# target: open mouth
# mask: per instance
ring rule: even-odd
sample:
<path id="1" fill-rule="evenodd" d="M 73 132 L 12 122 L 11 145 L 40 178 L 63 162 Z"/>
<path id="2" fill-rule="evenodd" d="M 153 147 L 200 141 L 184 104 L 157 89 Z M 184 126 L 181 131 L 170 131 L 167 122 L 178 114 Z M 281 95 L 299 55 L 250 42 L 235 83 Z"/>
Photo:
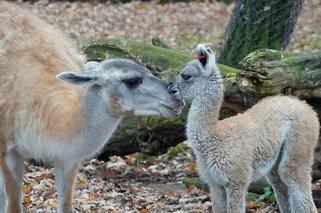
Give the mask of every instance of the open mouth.
<path id="1" fill-rule="evenodd" d="M 197 55 L 196 58 L 197 59 L 198 59 L 203 66 L 205 66 L 207 62 L 207 54 L 202 50 L 200 50 Z"/>

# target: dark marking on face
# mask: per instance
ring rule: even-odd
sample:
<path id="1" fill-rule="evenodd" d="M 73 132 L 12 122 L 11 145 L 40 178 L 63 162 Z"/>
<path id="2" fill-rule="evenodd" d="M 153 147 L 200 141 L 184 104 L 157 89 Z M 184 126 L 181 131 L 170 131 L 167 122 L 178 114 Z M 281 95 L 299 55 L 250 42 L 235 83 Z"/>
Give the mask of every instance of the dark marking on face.
<path id="1" fill-rule="evenodd" d="M 119 100 L 116 95 L 115 95 L 112 93 L 108 94 L 110 95 L 110 99 L 111 103 L 112 111 L 115 115 L 122 115 L 131 116 L 135 114 L 135 110 L 130 110 L 124 111 L 121 106 L 119 102 Z"/>

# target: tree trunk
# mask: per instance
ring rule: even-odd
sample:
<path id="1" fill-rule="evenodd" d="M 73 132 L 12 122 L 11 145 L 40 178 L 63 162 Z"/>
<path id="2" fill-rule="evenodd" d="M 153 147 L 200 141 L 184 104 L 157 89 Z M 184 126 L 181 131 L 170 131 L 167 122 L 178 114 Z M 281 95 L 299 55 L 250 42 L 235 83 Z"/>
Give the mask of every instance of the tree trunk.
<path id="1" fill-rule="evenodd" d="M 321 97 L 321 71 L 321 52 L 311 53 L 294 53 L 269 50 L 260 50 L 248 55 L 241 63 L 243 69 L 237 69 L 219 64 L 220 69 L 224 80 L 225 92 L 224 108 L 221 112 L 221 117 L 227 117 L 232 115 L 236 112 L 240 112 L 256 103 L 259 99 L 265 96 L 279 94 L 292 94 L 308 100 L 313 104 L 320 104 L 320 102 L 314 99 Z M 101 157 L 105 159 L 113 155 L 123 155 L 133 153 L 138 151 L 150 154 L 160 154 L 166 152 L 168 147 L 173 146 L 184 140 L 184 127 L 187 111 L 187 107 L 183 114 L 176 118 L 163 118 L 154 116 L 144 117 L 133 117 L 125 118 L 107 145 Z M 142 64 L 147 67 L 156 75 L 164 79 L 170 79 L 178 73 L 185 63 L 194 58 L 190 55 L 176 50 L 158 47 L 152 45 L 123 40 L 104 40 L 93 42 L 85 46 L 84 50 L 89 60 L 94 60 L 99 61 L 108 58 L 127 58 Z"/>
<path id="2" fill-rule="evenodd" d="M 218 51 L 218 62 L 227 65 L 235 67 L 239 67 L 239 61 L 251 52 L 258 49 L 266 48 L 278 50 L 284 49 L 288 44 L 302 6 L 304 0 L 268 0 L 264 1 L 248 0 L 238 0 L 229 21 L 224 37 L 223 42 Z"/>

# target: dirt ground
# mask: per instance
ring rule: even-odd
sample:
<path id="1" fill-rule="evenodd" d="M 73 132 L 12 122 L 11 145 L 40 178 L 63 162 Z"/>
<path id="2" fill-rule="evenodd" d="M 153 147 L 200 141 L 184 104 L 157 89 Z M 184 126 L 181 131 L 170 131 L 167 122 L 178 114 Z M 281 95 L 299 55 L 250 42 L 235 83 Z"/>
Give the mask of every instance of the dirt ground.
<path id="1" fill-rule="evenodd" d="M 57 27 L 80 44 L 93 38 L 127 38 L 140 41 L 150 42 L 152 37 L 158 36 L 172 46 L 185 51 L 191 51 L 198 42 L 209 43 L 215 48 L 221 39 L 233 6 L 220 3 L 180 3 L 160 5 L 156 3 L 134 2 L 123 4 L 100 3 L 62 2 L 48 3 L 48 1 L 40 1 L 36 3 L 19 3 L 24 6 L 30 7 L 33 12 Z M 94 160 L 84 162 L 76 182 L 74 197 L 75 212 L 138 212 L 142 213 L 153 212 L 210 212 L 211 208 L 208 191 L 194 186 L 185 186 L 181 181 L 186 177 L 193 177 L 197 176 L 194 157 L 191 151 L 187 149 L 172 157 L 168 154 L 156 157 L 149 157 L 139 154 L 131 155 L 124 158 L 114 157 L 107 163 Z M 51 168 L 25 163 L 26 173 L 22 189 L 25 193 L 23 201 L 27 212 L 54 212 L 57 205 L 57 197 L 53 172 Z M 300 51 L 313 51 L 321 48 L 321 2 L 317 0 L 307 0 L 305 4 L 294 33 L 289 50 Z M 248 212 L 277 212 L 277 205 L 269 202 L 248 202 Z"/>

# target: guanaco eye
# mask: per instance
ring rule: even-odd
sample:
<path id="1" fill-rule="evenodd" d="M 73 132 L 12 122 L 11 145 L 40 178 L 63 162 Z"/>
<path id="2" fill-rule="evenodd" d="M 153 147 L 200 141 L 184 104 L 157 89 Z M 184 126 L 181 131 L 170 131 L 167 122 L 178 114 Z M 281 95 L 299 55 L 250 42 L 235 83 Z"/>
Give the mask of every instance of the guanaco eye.
<path id="1" fill-rule="evenodd" d="M 191 79 L 193 77 L 191 75 L 185 74 L 182 73 L 181 75 L 182 79 L 187 80 Z"/>
<path id="2" fill-rule="evenodd" d="M 127 87 L 132 88 L 138 86 L 138 85 L 143 83 L 143 78 L 137 77 L 133 78 L 123 79 L 122 81 Z"/>

